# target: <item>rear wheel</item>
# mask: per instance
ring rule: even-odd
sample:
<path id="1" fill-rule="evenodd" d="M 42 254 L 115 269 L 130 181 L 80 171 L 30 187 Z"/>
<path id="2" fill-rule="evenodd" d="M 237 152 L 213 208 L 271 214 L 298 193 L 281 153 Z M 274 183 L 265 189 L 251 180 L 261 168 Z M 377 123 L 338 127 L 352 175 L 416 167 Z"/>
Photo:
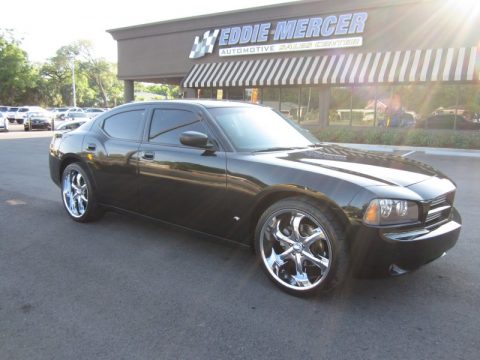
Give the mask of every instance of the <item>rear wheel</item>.
<path id="1" fill-rule="evenodd" d="M 79 222 L 87 222 L 99 219 L 104 213 L 103 209 L 97 204 L 96 200 L 95 191 L 89 178 L 86 172 L 79 163 L 72 163 L 65 168 L 62 175 L 62 198 L 65 209 L 72 219 Z"/>
<path id="2" fill-rule="evenodd" d="M 283 290 L 295 295 L 309 295 L 317 292 L 330 290 L 345 279 L 348 269 L 348 256 L 344 229 L 329 210 L 320 204 L 307 198 L 296 197 L 279 201 L 268 208 L 261 217 L 256 227 L 255 240 L 255 248 L 257 256 L 263 269 L 271 280 Z"/>

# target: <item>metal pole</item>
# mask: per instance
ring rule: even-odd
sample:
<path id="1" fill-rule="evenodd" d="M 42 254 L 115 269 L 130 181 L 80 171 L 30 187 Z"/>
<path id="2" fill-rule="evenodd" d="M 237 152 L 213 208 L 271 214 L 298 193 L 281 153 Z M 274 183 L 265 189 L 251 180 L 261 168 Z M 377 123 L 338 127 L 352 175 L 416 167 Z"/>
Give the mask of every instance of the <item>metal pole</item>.
<path id="1" fill-rule="evenodd" d="M 457 122 L 458 112 L 460 93 L 460 89 L 459 85 L 453 85 L 451 86 L 456 86 L 456 103 L 455 108 L 453 129 L 456 130 L 457 130 Z"/>
<path id="2" fill-rule="evenodd" d="M 350 120 L 349 125 L 351 128 L 353 121 L 353 88 L 354 90 L 353 85 L 350 89 Z"/>

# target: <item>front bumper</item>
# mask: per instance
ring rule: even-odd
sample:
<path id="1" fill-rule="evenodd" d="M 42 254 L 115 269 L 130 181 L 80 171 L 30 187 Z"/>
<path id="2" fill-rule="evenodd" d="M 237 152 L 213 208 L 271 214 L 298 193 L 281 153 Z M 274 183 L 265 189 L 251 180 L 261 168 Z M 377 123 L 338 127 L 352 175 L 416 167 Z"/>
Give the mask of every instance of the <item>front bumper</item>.
<path id="1" fill-rule="evenodd" d="M 357 273 L 364 275 L 368 274 L 383 275 L 397 275 L 414 270 L 442 256 L 455 245 L 460 234 L 462 221 L 457 211 L 453 209 L 451 218 L 446 222 L 432 229 L 413 229 L 402 231 L 395 229 L 370 228 L 361 226 L 356 233 L 351 242 L 351 251 L 353 264 Z"/>

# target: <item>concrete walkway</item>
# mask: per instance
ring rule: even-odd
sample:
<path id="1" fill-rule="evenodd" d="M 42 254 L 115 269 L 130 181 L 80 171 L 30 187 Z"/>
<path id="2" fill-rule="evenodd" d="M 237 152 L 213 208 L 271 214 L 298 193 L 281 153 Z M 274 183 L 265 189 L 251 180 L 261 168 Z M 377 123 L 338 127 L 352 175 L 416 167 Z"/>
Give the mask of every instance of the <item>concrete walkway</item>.
<path id="1" fill-rule="evenodd" d="M 459 149 L 445 148 L 422 147 L 404 146 L 382 145 L 357 144 L 343 143 L 330 143 L 333 144 L 363 150 L 371 151 L 388 152 L 401 152 L 406 154 L 409 153 L 419 152 L 432 155 L 451 156 L 467 157 L 471 157 L 480 158 L 480 150 Z"/>

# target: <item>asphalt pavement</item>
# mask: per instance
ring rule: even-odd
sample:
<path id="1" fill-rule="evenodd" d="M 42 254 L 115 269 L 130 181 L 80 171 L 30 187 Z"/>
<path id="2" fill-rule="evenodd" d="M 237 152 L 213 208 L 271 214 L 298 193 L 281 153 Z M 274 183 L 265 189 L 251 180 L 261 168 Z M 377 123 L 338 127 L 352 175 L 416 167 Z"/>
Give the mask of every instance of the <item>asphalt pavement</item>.
<path id="1" fill-rule="evenodd" d="M 478 359 L 480 352 L 480 244 L 478 236 L 480 212 L 480 158 L 441 156 L 413 152 L 408 157 L 429 163 L 452 177 L 458 186 L 456 205 L 462 215 L 464 224 L 459 242 L 446 256 L 413 273 L 397 278 L 352 280 L 341 289 L 309 299 L 296 298 L 279 291 L 261 271 L 250 249 L 227 242 L 139 218 L 110 213 L 97 223 L 78 224 L 68 218 L 61 204 L 60 191 L 49 178 L 48 161 L 49 133 L 35 133 L 28 136 L 12 133 L 0 135 L 0 359 L 450 359 Z"/>

